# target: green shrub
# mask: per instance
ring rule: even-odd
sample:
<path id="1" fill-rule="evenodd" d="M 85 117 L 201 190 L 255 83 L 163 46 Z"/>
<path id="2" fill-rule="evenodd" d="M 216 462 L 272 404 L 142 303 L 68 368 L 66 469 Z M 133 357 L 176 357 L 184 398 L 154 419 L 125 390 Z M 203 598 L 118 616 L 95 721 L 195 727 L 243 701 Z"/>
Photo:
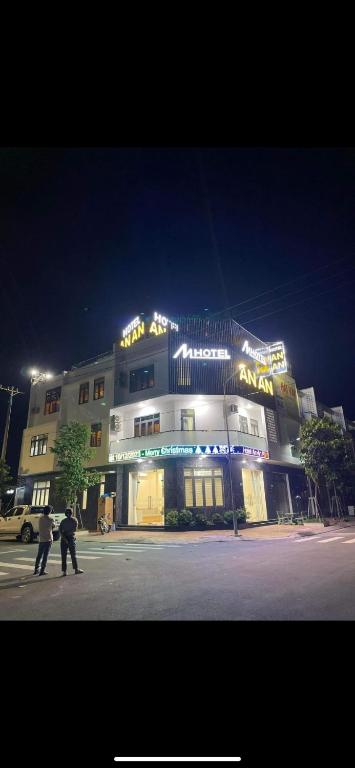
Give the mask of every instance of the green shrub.
<path id="1" fill-rule="evenodd" d="M 190 510 L 182 509 L 178 514 L 178 523 L 179 527 L 187 527 L 191 524 L 193 516 Z"/>
<path id="2" fill-rule="evenodd" d="M 170 510 L 166 512 L 165 517 L 165 525 L 167 526 L 174 527 L 178 527 L 179 517 L 179 513 L 175 510 Z"/>
<path id="3" fill-rule="evenodd" d="M 198 513 L 196 513 L 195 516 L 195 525 L 202 528 L 206 528 L 207 526 L 207 519 L 205 515 Z"/>
<path id="4" fill-rule="evenodd" d="M 247 513 L 244 507 L 241 507 L 236 509 L 238 522 L 239 521 L 243 521 L 245 522 L 247 518 Z"/>
<path id="5" fill-rule="evenodd" d="M 233 527 L 233 512 L 229 510 L 224 512 L 224 524 L 229 527 Z"/>
<path id="6" fill-rule="evenodd" d="M 214 525 L 219 527 L 223 527 L 224 523 L 224 518 L 222 514 L 220 513 L 214 513 L 212 516 L 212 521 Z"/>

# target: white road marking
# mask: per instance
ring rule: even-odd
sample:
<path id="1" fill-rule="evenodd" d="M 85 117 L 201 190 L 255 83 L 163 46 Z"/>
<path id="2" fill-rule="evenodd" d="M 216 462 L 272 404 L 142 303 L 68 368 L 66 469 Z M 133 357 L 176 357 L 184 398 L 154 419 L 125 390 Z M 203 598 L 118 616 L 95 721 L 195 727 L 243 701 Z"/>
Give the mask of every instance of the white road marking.
<path id="1" fill-rule="evenodd" d="M 319 540 L 318 543 L 327 543 L 332 541 L 339 540 L 344 538 L 344 536 L 334 536 L 336 537 L 326 538 L 328 539 Z"/>
<path id="2" fill-rule="evenodd" d="M 139 551 L 150 550 L 161 550 L 165 547 L 161 546 L 155 545 L 150 545 L 145 546 L 141 545 L 127 545 L 121 544 L 123 545 L 111 545 L 105 546 L 105 549 L 110 550 L 121 549 L 125 549 L 126 551 L 131 550 L 138 548 L 139 548 Z"/>
<path id="3" fill-rule="evenodd" d="M 77 554 L 79 558 L 86 559 L 99 559 L 99 557 L 104 556 L 120 556 L 126 553 L 122 552 L 108 552 L 100 551 L 100 555 L 98 555 L 98 550 L 92 549 L 87 551 L 85 550 L 77 550 Z M 89 552 L 95 552 L 97 553 L 95 558 L 85 557 L 81 554 L 83 553 L 87 553 Z"/>
<path id="4" fill-rule="evenodd" d="M 29 570 L 33 570 L 33 566 L 18 564 L 11 563 L 7 562 L 0 562 L 0 566 L 3 567 L 8 567 L 18 569 Z"/>
<path id="5" fill-rule="evenodd" d="M 113 759 L 118 762 L 230 762 L 241 761 L 241 757 L 124 757 L 118 756 Z"/>
<path id="6" fill-rule="evenodd" d="M 61 555 L 59 554 L 54 554 L 54 552 L 52 556 L 52 554 L 50 555 L 51 561 L 54 557 L 57 561 L 57 562 L 61 564 Z M 96 555 L 91 555 L 93 556 L 82 556 L 82 559 L 87 560 L 95 560 L 100 558 Z M 77 554 L 79 554 L 79 552 L 77 549 Z"/>
<path id="7" fill-rule="evenodd" d="M 294 543 L 302 543 L 316 540 L 317 541 L 320 539 L 314 535 L 310 535 L 312 536 L 303 537 L 294 541 Z"/>
<path id="8" fill-rule="evenodd" d="M 18 547 L 18 548 L 10 550 L 8 550 L 4 551 L 0 549 L 0 553 L 1 555 L 15 552 L 24 551 L 23 548 Z"/>
<path id="9" fill-rule="evenodd" d="M 137 553 L 144 552 L 142 551 L 144 550 L 136 548 L 138 549 L 129 548 L 131 549 L 118 548 L 107 550 L 109 549 L 103 548 L 93 548 L 89 551 L 99 552 L 104 555 L 121 553 L 121 554 L 129 552 L 139 552 Z"/>
<path id="10" fill-rule="evenodd" d="M 0 576 L 4 576 L 8 575 L 8 573 L 0 571 Z"/>
<path id="11" fill-rule="evenodd" d="M 355 538 L 348 540 L 344 542 L 341 542 L 345 544 L 350 544 L 355 543 Z"/>

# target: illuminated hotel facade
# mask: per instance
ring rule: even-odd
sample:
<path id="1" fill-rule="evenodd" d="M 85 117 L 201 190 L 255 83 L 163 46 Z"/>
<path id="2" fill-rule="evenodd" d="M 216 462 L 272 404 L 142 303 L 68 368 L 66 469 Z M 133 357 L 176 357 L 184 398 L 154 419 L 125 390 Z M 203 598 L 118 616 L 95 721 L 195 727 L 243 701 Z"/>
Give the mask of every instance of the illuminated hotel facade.
<path id="1" fill-rule="evenodd" d="M 123 329 L 111 352 L 80 364 L 47 383 L 32 385 L 27 428 L 23 436 L 16 503 L 52 503 L 58 511 L 64 505 L 55 494 L 55 479 L 58 475 L 55 455 L 49 452 L 61 425 L 73 421 L 88 422 L 95 455 L 89 466 L 101 472 L 101 485 L 89 489 L 81 500 L 83 523 L 90 529 L 95 529 L 99 497 L 105 494 L 113 497 L 115 523 L 121 526 L 164 526 L 166 511 L 188 509 L 195 515 L 201 512 L 208 518 L 232 508 L 229 466 L 231 470 L 235 507 L 246 507 L 248 523 L 276 519 L 278 512 L 307 510 L 307 494 L 304 474 L 298 456 L 299 430 L 312 398 L 309 390 L 298 391 L 283 342 L 265 342 L 258 339 L 233 320 L 189 318 L 170 319 L 156 312 L 135 318 Z M 338 409 L 332 409 L 335 420 L 343 418 Z M 230 451 L 228 463 L 228 436 Z"/>

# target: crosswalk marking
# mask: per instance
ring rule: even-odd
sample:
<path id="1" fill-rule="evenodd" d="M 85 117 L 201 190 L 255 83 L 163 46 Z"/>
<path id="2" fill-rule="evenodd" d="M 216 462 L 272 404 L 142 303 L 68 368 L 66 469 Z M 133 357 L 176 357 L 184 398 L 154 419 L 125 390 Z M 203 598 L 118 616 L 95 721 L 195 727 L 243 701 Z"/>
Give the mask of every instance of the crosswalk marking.
<path id="1" fill-rule="evenodd" d="M 0 576 L 4 576 L 8 575 L 8 573 L 0 571 Z"/>
<path id="2" fill-rule="evenodd" d="M 350 544 L 355 543 L 355 538 L 348 540 L 344 542 L 341 542 L 345 544 Z"/>
<path id="3" fill-rule="evenodd" d="M 96 555 L 91 555 L 93 556 L 83 556 L 82 559 L 87 560 L 95 560 L 100 558 Z M 53 559 L 53 558 L 57 559 L 58 563 L 61 563 L 61 555 L 59 554 L 55 555 L 54 553 L 50 555 L 50 558 Z M 77 551 L 77 555 L 79 553 L 78 549 Z"/>
<path id="4" fill-rule="evenodd" d="M 122 545 L 105 545 L 102 547 L 108 550 L 116 550 L 118 549 L 143 551 L 146 550 L 162 550 L 164 547 L 156 545 L 147 546 L 139 545 L 135 545 L 134 547 L 130 545 L 126 545 L 122 544 Z"/>
<path id="5" fill-rule="evenodd" d="M 312 536 L 305 537 L 299 538 L 301 539 L 296 539 L 294 543 L 303 543 L 311 541 L 319 541 L 319 539 L 314 535 L 310 535 Z"/>
<path id="6" fill-rule="evenodd" d="M 110 549 L 104 548 L 93 548 L 89 551 L 99 552 L 103 554 L 111 554 L 129 552 L 142 552 L 145 550 L 139 549 L 135 549 L 131 548 L 129 549 L 125 549 L 121 547 L 121 548 Z"/>
<path id="7" fill-rule="evenodd" d="M 33 566 L 21 564 L 5 562 L 0 562 L 0 566 L 3 567 L 8 567 L 18 569 L 28 570 L 32 570 L 33 568 Z"/>
<path id="8" fill-rule="evenodd" d="M 98 551 L 93 549 L 88 551 L 84 550 L 77 550 L 77 555 L 82 559 L 92 559 L 90 558 L 82 555 L 82 553 L 91 552 L 95 551 L 97 553 L 95 559 L 97 559 L 102 556 L 120 556 L 126 553 L 122 552 L 110 552 L 100 551 L 100 555 L 98 555 Z M 131 551 L 133 550 L 128 550 Z"/>
<path id="9" fill-rule="evenodd" d="M 328 539 L 317 540 L 319 541 L 317 542 L 322 544 L 337 540 L 343 539 L 345 537 L 343 536 L 336 536 L 335 537 L 327 538 Z"/>

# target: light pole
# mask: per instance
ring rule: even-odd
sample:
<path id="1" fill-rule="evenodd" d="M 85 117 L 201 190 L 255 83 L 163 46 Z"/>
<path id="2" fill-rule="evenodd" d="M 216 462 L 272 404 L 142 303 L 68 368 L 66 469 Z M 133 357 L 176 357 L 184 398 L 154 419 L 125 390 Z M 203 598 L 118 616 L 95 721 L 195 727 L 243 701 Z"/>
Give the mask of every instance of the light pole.
<path id="1" fill-rule="evenodd" d="M 54 376 L 52 374 L 48 372 L 43 372 L 36 370 L 38 369 L 33 369 L 30 371 L 31 383 L 34 385 L 50 379 Z"/>
<path id="2" fill-rule="evenodd" d="M 11 413 L 12 407 L 13 397 L 18 394 L 24 394 L 13 386 L 9 387 L 4 386 L 0 384 L 0 389 L 9 393 L 9 397 L 4 433 L 2 445 L 1 458 L 4 462 L 5 461 L 7 449 L 8 438 L 10 423 Z"/>
<path id="3" fill-rule="evenodd" d="M 231 503 L 233 515 L 234 535 L 238 537 L 238 528 L 237 517 L 235 507 L 234 495 L 233 486 L 231 464 L 231 458 L 230 441 L 228 421 L 226 399 L 226 387 L 229 381 L 236 375 L 234 371 L 230 376 L 226 378 L 223 385 L 224 409 L 224 413 L 225 427 L 227 436 L 228 454 L 228 461 L 229 479 L 230 487 Z"/>

